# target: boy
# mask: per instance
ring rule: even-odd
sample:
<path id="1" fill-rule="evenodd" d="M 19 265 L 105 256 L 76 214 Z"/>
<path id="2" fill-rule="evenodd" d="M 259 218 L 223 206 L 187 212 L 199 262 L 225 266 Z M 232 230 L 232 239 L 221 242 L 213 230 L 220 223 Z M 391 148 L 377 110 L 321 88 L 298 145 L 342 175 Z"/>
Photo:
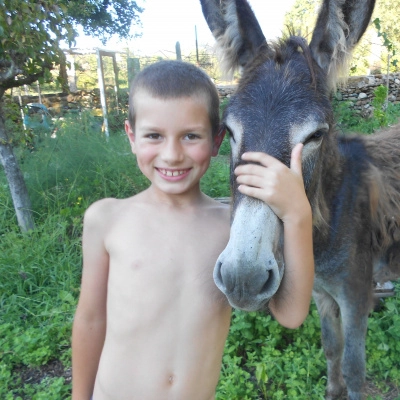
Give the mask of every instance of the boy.
<path id="1" fill-rule="evenodd" d="M 83 238 L 83 269 L 81 293 L 73 327 L 73 400 L 112 400 L 213 400 L 219 376 L 224 344 L 229 329 L 231 308 L 213 282 L 213 269 L 217 258 L 228 242 L 230 217 L 229 207 L 213 200 L 200 191 L 199 181 L 208 168 L 211 156 L 216 156 L 224 135 L 219 132 L 218 95 L 212 81 L 196 66 L 176 61 L 165 61 L 149 66 L 139 74 L 133 84 L 130 96 L 129 120 L 124 127 L 142 173 L 152 182 L 148 189 L 128 199 L 103 199 L 90 206 L 85 215 Z M 311 279 L 311 286 L 291 288 L 291 295 L 300 299 L 299 313 L 302 319 L 307 315 L 313 277 L 310 207 L 304 193 L 301 175 L 300 147 L 293 157 L 295 168 L 284 174 L 281 187 L 291 187 L 292 196 L 299 197 L 296 211 L 290 205 L 277 211 L 281 217 L 294 213 L 301 215 L 307 231 L 292 247 L 296 250 L 300 243 L 311 250 L 298 258 L 298 266 L 291 268 Z M 278 161 L 259 153 L 253 154 L 260 159 L 255 173 L 261 172 L 265 180 Z M 240 175 L 242 190 L 251 190 L 252 171 Z M 266 196 L 262 187 L 257 197 L 267 199 L 272 205 L 280 197 Z M 279 319 L 284 313 L 279 310 L 275 316 Z M 284 243 L 290 249 L 291 243 Z"/>

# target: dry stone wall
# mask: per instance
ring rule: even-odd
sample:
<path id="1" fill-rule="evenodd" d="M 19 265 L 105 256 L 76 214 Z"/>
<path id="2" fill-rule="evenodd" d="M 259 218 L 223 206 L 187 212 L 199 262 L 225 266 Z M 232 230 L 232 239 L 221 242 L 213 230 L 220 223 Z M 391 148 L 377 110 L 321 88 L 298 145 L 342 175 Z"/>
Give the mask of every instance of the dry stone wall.
<path id="1" fill-rule="evenodd" d="M 374 97 L 374 91 L 378 86 L 382 85 L 386 86 L 388 75 L 379 74 L 378 75 L 351 77 L 349 77 L 345 85 L 337 89 L 336 98 L 339 101 L 349 101 L 352 107 L 364 116 L 368 116 L 372 111 L 372 101 Z M 393 103 L 400 103 L 400 73 L 389 74 L 389 95 L 388 100 Z M 217 88 L 221 98 L 229 98 L 234 91 L 235 91 L 236 85 L 224 86 L 217 86 Z"/>
<path id="2" fill-rule="evenodd" d="M 61 93 L 53 94 L 42 94 L 39 99 L 39 96 L 21 96 L 22 104 L 23 105 L 30 103 L 38 103 L 41 101 L 55 116 L 66 112 L 79 110 L 83 108 L 92 109 L 99 109 L 101 114 L 100 93 L 98 89 L 95 89 L 87 92 L 85 91 L 79 91 L 75 93 L 65 94 Z M 19 96 L 14 96 L 12 101 L 19 104 Z"/>
<path id="3" fill-rule="evenodd" d="M 394 73 L 396 74 L 367 76 L 361 77 L 350 77 L 347 83 L 344 87 L 338 89 L 336 96 L 337 100 L 342 101 L 349 101 L 354 105 L 354 109 L 367 116 L 371 113 L 373 108 L 371 104 L 374 97 L 374 90 L 381 85 L 386 86 L 389 84 L 388 100 L 392 103 L 396 104 L 400 103 L 400 73 Z"/>

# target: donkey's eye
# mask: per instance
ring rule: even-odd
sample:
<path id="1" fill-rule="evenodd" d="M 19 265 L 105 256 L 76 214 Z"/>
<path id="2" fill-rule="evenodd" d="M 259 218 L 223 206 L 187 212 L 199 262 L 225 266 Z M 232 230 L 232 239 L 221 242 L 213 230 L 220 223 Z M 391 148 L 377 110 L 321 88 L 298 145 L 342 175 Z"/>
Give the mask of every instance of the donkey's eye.
<path id="1" fill-rule="evenodd" d="M 228 128 L 230 127 L 225 126 L 227 133 L 228 131 L 229 137 L 234 143 L 236 142 L 233 134 L 231 130 L 231 129 Z"/>
<path id="2" fill-rule="evenodd" d="M 312 136 L 312 139 L 317 139 L 321 138 L 324 134 L 325 132 L 321 130 L 316 131 Z"/>
<path id="3" fill-rule="evenodd" d="M 326 132 L 325 130 L 321 129 L 318 130 L 314 132 L 304 141 L 304 145 L 305 145 L 313 141 L 317 141 L 321 140 Z"/>

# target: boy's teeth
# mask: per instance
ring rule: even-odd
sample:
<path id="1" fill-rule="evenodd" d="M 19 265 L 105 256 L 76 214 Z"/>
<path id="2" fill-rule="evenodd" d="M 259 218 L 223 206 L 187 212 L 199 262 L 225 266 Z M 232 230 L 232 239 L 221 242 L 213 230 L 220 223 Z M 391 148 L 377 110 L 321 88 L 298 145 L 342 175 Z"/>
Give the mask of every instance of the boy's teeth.
<path id="1" fill-rule="evenodd" d="M 175 176 L 173 177 L 180 175 L 184 173 L 184 171 L 172 171 L 164 170 L 163 173 L 167 176 Z"/>

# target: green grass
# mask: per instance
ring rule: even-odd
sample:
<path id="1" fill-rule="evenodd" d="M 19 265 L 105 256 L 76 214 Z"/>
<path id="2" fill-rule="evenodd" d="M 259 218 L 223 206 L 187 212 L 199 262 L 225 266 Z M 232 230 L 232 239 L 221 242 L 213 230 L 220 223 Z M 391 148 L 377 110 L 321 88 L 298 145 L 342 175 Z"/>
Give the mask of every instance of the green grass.
<path id="1" fill-rule="evenodd" d="M 400 116 L 400 104 L 396 104 L 390 103 L 385 105 L 387 90 L 386 86 L 379 86 L 374 90 L 375 96 L 371 104 L 374 109 L 371 116 L 368 118 L 364 118 L 359 112 L 354 109 L 354 105 L 352 101 L 340 101 L 334 100 L 333 102 L 335 118 L 338 130 L 344 133 L 350 133 L 354 132 L 368 134 L 373 133 L 385 126 L 396 124 Z"/>
<path id="2" fill-rule="evenodd" d="M 4 174 L 0 172 L 0 399 L 68 399 L 70 394 L 70 385 L 61 377 L 47 378 L 38 383 L 22 382 L 18 371 L 44 365 L 59 359 L 67 369 L 71 362 L 70 338 L 72 322 L 79 294 L 81 266 L 81 247 L 82 215 L 90 203 L 104 197 L 123 198 L 137 193 L 149 185 L 138 169 L 123 131 L 115 132 L 107 142 L 99 133 L 92 133 L 97 121 L 85 112 L 81 119 L 71 118 L 59 122 L 57 138 L 53 139 L 43 135 L 33 143 L 33 150 L 18 149 L 18 155 L 32 201 L 37 226 L 35 230 L 26 234 L 19 233 Z M 309 316 L 301 328 L 293 331 L 283 328 L 267 314 L 234 312 L 229 336 L 226 344 L 220 381 L 217 393 L 217 400 L 276 399 L 323 399 L 326 382 L 326 361 L 320 346 L 320 329 L 318 315 L 313 304 Z M 386 300 L 382 310 L 373 314 L 370 318 L 367 343 L 368 377 L 384 392 L 392 385 L 400 385 L 400 374 L 398 370 L 398 355 L 400 351 L 400 288 L 397 284 L 395 297 Z M 210 168 L 202 182 L 202 189 L 212 197 L 229 196 L 229 145 L 226 138 L 221 155 L 213 159 Z M 354 123 L 354 115 L 347 110 L 340 123 L 350 130 L 355 130 L 362 122 Z"/>

